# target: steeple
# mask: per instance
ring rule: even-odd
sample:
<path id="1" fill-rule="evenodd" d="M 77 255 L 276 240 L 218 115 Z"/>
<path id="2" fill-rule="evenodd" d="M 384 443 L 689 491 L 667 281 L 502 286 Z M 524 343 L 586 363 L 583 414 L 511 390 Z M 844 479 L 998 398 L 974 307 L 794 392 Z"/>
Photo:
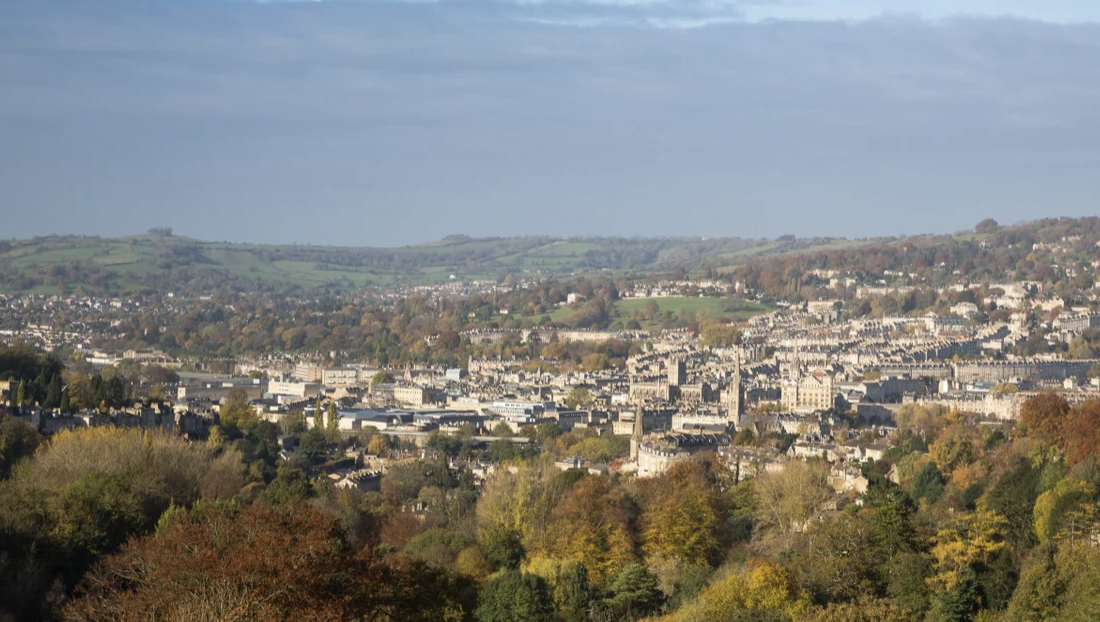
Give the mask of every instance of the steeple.
<path id="1" fill-rule="evenodd" d="M 644 411 L 640 404 L 636 410 L 633 431 L 630 442 L 630 456 L 632 461 L 637 461 L 638 457 L 639 448 L 644 436 Z"/>

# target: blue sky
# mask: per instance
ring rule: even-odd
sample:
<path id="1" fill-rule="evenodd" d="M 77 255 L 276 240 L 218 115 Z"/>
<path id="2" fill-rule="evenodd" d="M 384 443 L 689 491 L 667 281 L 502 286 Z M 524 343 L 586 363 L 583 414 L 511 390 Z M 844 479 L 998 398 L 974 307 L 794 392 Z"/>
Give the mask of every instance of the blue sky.
<path id="1" fill-rule="evenodd" d="M 4 238 L 54 233 L 121 235 L 163 225 L 202 239 L 376 245 L 414 244 L 451 234 L 863 236 L 960 230 L 988 216 L 1006 222 L 1049 216 L 1097 214 L 1100 181 L 1100 3 L 1060 0 L 805 1 L 505 0 L 250 2 L 239 0 L 9 0 L 0 4 L 0 196 Z"/>

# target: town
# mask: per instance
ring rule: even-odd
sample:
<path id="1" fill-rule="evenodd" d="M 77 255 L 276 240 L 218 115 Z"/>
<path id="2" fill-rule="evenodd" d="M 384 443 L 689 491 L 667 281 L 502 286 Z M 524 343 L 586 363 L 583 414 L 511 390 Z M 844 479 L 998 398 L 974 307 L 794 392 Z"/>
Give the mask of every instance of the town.
<path id="1" fill-rule="evenodd" d="M 398 555 L 495 585 L 506 576 L 563 582 L 561 571 L 588 573 L 583 619 L 633 620 L 659 612 L 710 619 L 707 592 L 684 593 L 686 576 L 712 576 L 714 560 L 747 552 L 769 559 L 801 550 L 822 528 L 863 512 L 905 512 L 915 520 L 954 524 L 936 512 L 971 514 L 996 489 L 995 460 L 1038 474 L 1019 451 L 1042 463 L 1088 465 L 1097 428 L 1088 422 L 1100 400 L 1100 308 L 1090 261 L 1070 258 L 1100 241 L 1064 235 L 1056 242 L 1004 247 L 1033 263 L 992 280 L 933 260 L 914 270 L 790 267 L 765 258 L 720 278 L 705 274 L 579 275 L 567 280 L 526 273 L 470 282 L 451 274 L 440 282 L 339 293 L 136 292 L 132 295 L 5 293 L 0 318 L 0 387 L 4 461 L 15 480 L 25 475 L 13 466 L 74 443 L 112 463 L 111 444 L 150 443 L 166 452 L 199 452 L 210 464 L 191 494 L 209 502 L 255 500 L 257 510 L 310 500 L 359 536 Z M 702 549 L 651 526 L 692 505 L 691 494 L 711 495 L 707 511 L 684 524 L 710 535 Z M 807 574 L 791 584 L 786 610 L 798 616 L 798 589 L 818 590 L 821 616 L 835 597 Z M 582 493 L 602 499 L 625 514 L 570 514 Z M 960 570 L 933 564 L 918 572 L 944 590 Z M 896 620 L 907 620 L 941 601 L 923 591 Z M 617 592 L 628 578 L 654 582 L 642 596 Z M 1031 538 L 1031 509 L 1021 523 L 997 538 Z M 567 517 L 598 531 L 584 536 L 571 526 L 543 527 Z M 1080 537 L 1100 536 L 1100 523 L 1074 513 L 1088 525 Z M 1065 453 L 1033 453 L 1032 436 Z M 608 523 L 620 531 L 621 545 L 605 542 Z M 543 511 L 527 506 L 557 489 Z M 1034 279 L 1054 266 L 1061 278 Z M 672 604 L 700 594 L 677 614 Z M 1040 424 L 1060 416 L 1079 423 Z M 877 590 L 895 590 L 883 574 Z M 1072 502 L 1089 512 L 1086 494 Z M 788 572 L 769 560 L 766 572 Z"/>

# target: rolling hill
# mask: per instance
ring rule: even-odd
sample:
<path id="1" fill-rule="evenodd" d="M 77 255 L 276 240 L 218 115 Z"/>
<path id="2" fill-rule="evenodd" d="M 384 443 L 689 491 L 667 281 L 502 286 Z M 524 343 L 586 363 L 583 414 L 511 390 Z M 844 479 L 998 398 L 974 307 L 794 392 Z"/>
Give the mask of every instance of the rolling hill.
<path id="1" fill-rule="evenodd" d="M 56 236 L 0 241 L 0 292 L 15 293 L 166 291 L 189 288 L 199 290 L 223 287 L 298 290 L 354 290 L 374 286 L 439 283 L 453 278 L 466 280 L 499 278 L 506 274 L 563 277 L 590 271 L 669 272 L 681 268 L 702 274 L 764 256 L 865 243 L 830 239 L 769 240 L 733 238 L 556 238 L 537 236 L 502 238 L 478 238 L 451 236 L 429 244 L 389 248 L 364 248 L 211 242 L 161 233 L 115 238 Z"/>

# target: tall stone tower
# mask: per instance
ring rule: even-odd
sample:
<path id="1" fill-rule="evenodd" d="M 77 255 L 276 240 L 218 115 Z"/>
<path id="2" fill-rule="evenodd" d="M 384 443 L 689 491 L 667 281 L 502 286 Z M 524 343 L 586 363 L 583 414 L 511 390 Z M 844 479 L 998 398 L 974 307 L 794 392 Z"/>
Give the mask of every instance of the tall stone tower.
<path id="1" fill-rule="evenodd" d="M 669 361 L 668 366 L 668 384 L 673 387 L 678 387 L 686 383 L 687 378 L 686 367 L 686 362 L 680 358 L 676 358 Z"/>
<path id="2" fill-rule="evenodd" d="M 640 404 L 636 410 L 633 432 L 630 441 L 630 457 L 632 462 L 637 462 L 638 458 L 639 448 L 642 442 L 644 434 L 644 411 Z"/>
<path id="3" fill-rule="evenodd" d="M 741 362 L 740 354 L 738 354 L 735 365 L 734 373 L 729 386 L 723 400 L 727 413 L 727 422 L 731 425 L 736 426 L 740 418 L 742 411 L 742 400 L 741 385 L 742 381 Z"/>

